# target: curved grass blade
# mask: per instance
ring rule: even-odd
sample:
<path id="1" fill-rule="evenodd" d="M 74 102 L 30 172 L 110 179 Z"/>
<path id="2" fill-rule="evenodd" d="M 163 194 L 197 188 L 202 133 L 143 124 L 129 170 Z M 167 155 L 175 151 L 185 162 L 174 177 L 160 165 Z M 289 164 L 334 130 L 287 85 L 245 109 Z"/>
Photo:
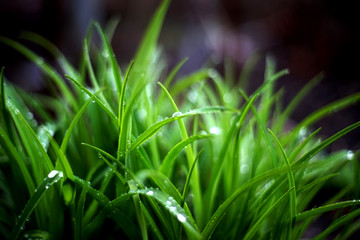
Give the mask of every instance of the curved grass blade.
<path id="1" fill-rule="evenodd" d="M 296 215 L 296 221 L 301 221 L 309 218 L 315 216 L 319 215 L 326 212 L 335 210 L 341 208 L 349 207 L 352 206 L 356 206 L 360 204 L 360 200 L 352 200 L 348 201 L 338 202 L 336 203 L 327 205 L 316 208 L 300 213 Z"/>
<path id="2" fill-rule="evenodd" d="M 76 86 L 80 88 L 80 90 L 84 91 L 85 93 L 97 103 L 99 104 L 99 105 L 112 119 L 117 120 L 117 118 L 115 114 L 113 112 L 110 106 L 107 106 L 93 94 L 85 87 L 80 83 L 71 77 L 67 75 L 65 75 L 65 77 L 72 81 Z"/>
<path id="3" fill-rule="evenodd" d="M 295 222 L 296 210 L 296 193 L 295 182 L 293 172 L 288 158 L 280 142 L 274 134 L 269 128 L 268 130 L 274 139 L 276 143 L 280 149 L 283 156 L 288 169 L 288 175 L 289 187 L 292 189 L 294 189 L 294 191 L 290 192 L 290 218 L 289 225 L 290 223 L 289 229 L 289 233 L 288 237 L 292 236 L 291 235 L 291 230 Z"/>
<path id="4" fill-rule="evenodd" d="M 360 209 L 358 209 L 356 210 L 351 212 L 339 218 L 335 221 L 325 230 L 321 233 L 314 237 L 313 240 L 317 240 L 324 239 L 330 234 L 337 229 L 343 225 L 351 221 L 356 217 L 360 215 Z"/>
<path id="5" fill-rule="evenodd" d="M 212 74 L 208 73 L 212 70 L 206 69 L 202 70 L 200 70 L 190 75 L 178 80 L 169 90 L 169 91 L 174 98 L 179 94 L 192 85 L 196 83 L 207 79 Z"/>
<path id="6" fill-rule="evenodd" d="M 183 140 L 177 144 L 168 152 L 163 161 L 161 165 L 159 170 L 167 176 L 170 176 L 172 168 L 174 164 L 174 160 L 175 160 L 177 155 L 189 144 L 200 139 L 211 137 L 213 135 L 195 135 Z"/>
<path id="7" fill-rule="evenodd" d="M 62 150 L 54 139 L 52 135 L 48 132 L 47 133 L 50 140 L 51 145 L 54 149 L 57 156 L 57 161 L 55 167 L 55 169 L 58 169 L 62 171 L 65 175 L 64 180 L 65 180 L 68 178 L 73 181 L 74 181 L 74 175 L 71 166 L 66 157 L 66 156 Z M 57 165 L 60 164 L 61 166 L 61 168 Z"/>
<path id="8" fill-rule="evenodd" d="M 135 192 L 136 193 L 150 197 L 154 199 L 160 203 L 163 207 L 168 210 L 170 214 L 177 218 L 178 221 L 183 225 L 185 229 L 189 231 L 194 239 L 200 239 L 200 234 L 193 225 L 189 218 L 182 207 L 170 196 L 167 194 L 157 189 L 141 189 Z"/>
<path id="9" fill-rule="evenodd" d="M 222 146 L 216 162 L 213 168 L 212 174 L 208 185 L 213 187 L 209 188 L 208 192 L 210 200 L 209 206 L 210 212 L 211 212 L 214 206 L 215 196 L 218 190 L 218 186 L 221 176 L 223 166 L 225 161 L 223 161 L 231 143 L 232 138 L 238 133 L 239 133 L 241 127 L 250 108 L 255 100 L 258 96 L 259 95 L 254 95 L 251 99 L 247 99 L 247 103 L 245 104 L 241 113 L 237 116 L 236 117 L 227 134 L 225 138 L 225 140 Z"/>
<path id="10" fill-rule="evenodd" d="M 341 137 L 360 126 L 360 121 L 349 126 L 338 132 L 322 142 L 318 145 L 313 148 L 304 155 L 299 159 L 291 164 L 293 165 L 291 166 L 297 166 L 303 163 L 311 158 L 323 149 Z"/>
<path id="11" fill-rule="evenodd" d="M 34 210 L 40 201 L 51 185 L 52 185 L 58 181 L 63 178 L 63 173 L 55 170 L 52 170 L 48 175 L 42 182 L 39 187 L 35 190 L 35 192 L 28 201 L 14 226 L 12 233 L 12 239 L 16 239 L 18 238 L 24 224 L 25 224 L 26 220 Z"/>
<path id="12" fill-rule="evenodd" d="M 142 202 L 140 200 L 140 206 L 141 210 L 146 218 L 150 225 L 153 230 L 153 231 L 156 235 L 157 239 L 161 240 L 164 239 L 164 238 L 161 233 L 161 232 L 157 226 L 153 218 Z"/>
<path id="13" fill-rule="evenodd" d="M 355 94 L 345 97 L 339 100 L 333 102 L 327 105 L 316 111 L 308 116 L 303 120 L 294 128 L 292 132 L 296 133 L 297 131 L 303 127 L 309 126 L 327 115 L 341 110 L 359 101 L 360 101 L 360 93 L 355 93 Z"/>
<path id="14" fill-rule="evenodd" d="M 66 131 L 65 135 L 61 144 L 61 149 L 63 153 L 66 153 L 66 151 L 71 134 L 72 133 L 74 128 L 78 121 L 81 117 L 88 106 L 93 100 L 95 96 L 94 96 L 91 98 L 86 102 L 85 103 L 78 112 L 73 119 L 68 128 Z"/>
<path id="15" fill-rule="evenodd" d="M 44 166 L 47 171 L 50 171 L 54 169 L 54 167 L 50 159 L 43 146 L 40 142 L 37 136 L 31 127 L 25 119 L 17 109 L 12 105 L 9 100 L 8 105 L 11 114 L 15 122 L 17 128 L 21 135 L 29 155 L 32 159 L 32 166 L 39 165 L 36 161 L 40 159 L 44 159 L 44 163 L 41 166 L 42 169 Z M 42 176 L 42 172 L 38 172 L 39 176 L 38 177 Z M 34 168 L 37 169 L 37 167 Z"/>
<path id="16" fill-rule="evenodd" d="M 318 129 L 309 135 L 306 139 L 302 141 L 300 145 L 295 149 L 289 157 L 289 159 L 288 157 L 290 163 L 296 158 L 299 153 L 306 145 L 321 129 L 320 127 L 319 129 Z"/>
<path id="17" fill-rule="evenodd" d="M 37 44 L 41 46 L 48 51 L 54 56 L 61 67 L 62 67 L 63 71 L 69 74 L 77 76 L 80 74 L 65 57 L 61 52 L 52 42 L 40 35 L 36 33 L 26 31 L 22 31 L 24 32 L 21 32 L 20 37 L 30 41 Z"/>
<path id="18" fill-rule="evenodd" d="M 82 143 L 82 145 L 89 147 L 97 151 L 99 151 L 98 152 L 103 160 L 116 172 L 114 173 L 118 172 L 116 168 L 109 162 L 108 162 L 106 158 L 110 159 L 112 161 L 117 163 L 121 168 L 125 172 L 138 184 L 140 188 L 143 188 L 144 186 L 143 184 L 136 175 L 121 162 L 110 154 L 99 148 L 92 145 L 86 143 Z M 125 183 L 125 179 L 121 182 Z M 121 174 L 121 176 L 122 177 L 118 176 L 119 178 L 123 178 Z"/>
<path id="19" fill-rule="evenodd" d="M 289 193 L 295 189 L 295 187 L 291 187 L 288 191 L 279 198 L 273 205 L 268 208 L 265 212 L 258 220 L 247 232 L 243 240 L 253 239 L 253 237 L 260 226 L 266 217 L 272 212 L 273 212 Z"/>
<path id="20" fill-rule="evenodd" d="M 59 88 L 64 95 L 68 102 L 70 104 L 75 108 L 73 109 L 77 109 L 77 103 L 74 98 L 70 90 L 65 83 L 58 73 L 48 64 L 40 57 L 30 50 L 21 44 L 8 38 L 0 36 L 0 42 L 2 42 L 13 48 L 22 54 L 37 65 L 44 73 L 50 77 Z"/>
<path id="21" fill-rule="evenodd" d="M 16 160 L 14 161 L 10 161 L 11 163 L 16 162 L 24 179 L 26 185 L 30 195 L 35 191 L 35 185 L 33 180 L 28 169 L 24 160 L 17 150 L 15 146 L 12 143 L 10 139 L 3 129 L 4 128 L 0 128 L 0 144 L 2 148 L 2 149 L 11 160 Z"/>
<path id="22" fill-rule="evenodd" d="M 324 75 L 325 74 L 321 73 L 317 75 L 303 87 L 291 101 L 287 106 L 283 112 L 281 114 L 274 127 L 275 130 L 279 130 L 286 120 L 293 112 L 300 103 L 303 98 L 317 85 L 318 85 L 323 78 L 324 78 Z"/>
<path id="23" fill-rule="evenodd" d="M 202 239 L 206 240 L 210 239 L 213 232 L 219 223 L 230 208 L 233 203 L 244 193 L 251 190 L 259 184 L 267 179 L 276 177 L 276 176 L 282 172 L 284 171 L 282 170 L 272 170 L 272 171 L 259 175 L 250 180 L 246 183 L 241 186 L 229 197 L 221 204 L 212 216 L 211 218 L 202 232 Z"/>
<path id="24" fill-rule="evenodd" d="M 103 30 L 98 22 L 95 22 L 94 24 L 96 28 L 97 28 L 103 43 L 105 51 L 107 52 L 107 54 L 110 58 L 111 69 L 112 69 L 114 77 L 115 82 L 117 89 L 118 96 L 120 96 L 121 86 L 121 73 L 114 53 L 111 47 L 110 43 Z"/>
<path id="25" fill-rule="evenodd" d="M 164 126 L 172 122 L 181 118 L 190 116 L 194 115 L 212 113 L 222 112 L 229 109 L 223 108 L 225 107 L 219 107 L 215 106 L 213 107 L 206 107 L 193 110 L 183 114 L 180 114 L 180 113 L 169 118 L 168 118 L 156 123 L 147 129 L 132 143 L 131 147 L 131 151 L 135 150 L 135 149 L 146 141 L 148 140 L 154 135 Z"/>
<path id="26" fill-rule="evenodd" d="M 185 201 L 187 197 L 190 185 L 190 180 L 195 166 L 203 150 L 201 150 L 198 154 L 193 162 L 193 163 L 190 169 L 185 182 L 183 193 L 181 199 L 181 207 L 184 207 Z"/>

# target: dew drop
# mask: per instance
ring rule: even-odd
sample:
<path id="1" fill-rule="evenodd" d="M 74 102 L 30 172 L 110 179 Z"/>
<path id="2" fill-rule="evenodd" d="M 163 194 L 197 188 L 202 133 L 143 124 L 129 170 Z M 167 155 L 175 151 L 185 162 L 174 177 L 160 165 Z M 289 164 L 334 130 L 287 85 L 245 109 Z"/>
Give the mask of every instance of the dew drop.
<path id="1" fill-rule="evenodd" d="M 214 126 L 215 127 L 211 127 L 209 131 L 210 131 L 210 133 L 217 135 L 219 135 L 221 131 L 220 130 L 219 128 Z"/>
<path id="2" fill-rule="evenodd" d="M 150 192 L 149 190 L 146 194 L 150 196 L 153 196 L 154 192 L 150 190 Z"/>
<path id="3" fill-rule="evenodd" d="M 240 172 L 243 174 L 246 174 L 249 170 L 249 168 L 247 164 L 242 164 L 240 168 Z"/>
<path id="4" fill-rule="evenodd" d="M 147 115 L 147 111 L 146 110 L 142 108 L 143 109 L 140 109 L 137 113 L 137 117 L 138 115 L 139 119 L 144 120 L 145 119 Z"/>
<path id="5" fill-rule="evenodd" d="M 211 69 L 208 71 L 208 74 L 210 78 L 214 78 L 217 77 L 217 72 L 215 70 Z"/>
<path id="6" fill-rule="evenodd" d="M 180 112 L 176 112 L 174 113 L 173 113 L 172 117 L 178 117 L 183 115 L 184 114 Z"/>
<path id="7" fill-rule="evenodd" d="M 29 112 L 27 112 L 26 117 L 28 120 L 32 120 L 34 117 L 33 113 Z"/>
<path id="8" fill-rule="evenodd" d="M 232 102 L 232 95 L 229 93 L 227 93 L 223 95 L 223 100 L 224 102 L 229 104 L 230 103 Z"/>
<path id="9" fill-rule="evenodd" d="M 197 101 L 198 97 L 198 95 L 196 91 L 192 91 L 188 94 L 188 98 L 190 102 L 195 103 Z"/>
<path id="10" fill-rule="evenodd" d="M 59 171 L 55 170 L 51 171 L 48 175 L 48 178 L 52 178 L 57 175 Z"/>
<path id="11" fill-rule="evenodd" d="M 177 219 L 181 222 L 185 222 L 186 220 L 185 216 L 181 214 L 177 214 Z"/>
<path id="12" fill-rule="evenodd" d="M 354 159 L 354 155 L 353 151 L 349 150 L 346 155 L 348 161 L 349 160 L 353 160 Z"/>
<path id="13" fill-rule="evenodd" d="M 48 189 L 49 189 L 49 185 L 46 185 L 45 188 Z"/>
<path id="14" fill-rule="evenodd" d="M 171 205 L 172 203 L 172 202 L 168 200 L 169 201 L 166 201 L 167 206 L 168 205 Z"/>

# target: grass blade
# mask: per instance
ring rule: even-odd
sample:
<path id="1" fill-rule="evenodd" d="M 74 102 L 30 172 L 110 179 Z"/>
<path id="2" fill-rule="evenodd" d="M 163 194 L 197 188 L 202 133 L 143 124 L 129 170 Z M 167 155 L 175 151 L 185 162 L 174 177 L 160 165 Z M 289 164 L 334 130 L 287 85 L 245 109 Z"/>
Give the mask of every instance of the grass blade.
<path id="1" fill-rule="evenodd" d="M 350 200 L 352 201 L 347 201 L 339 202 L 332 204 L 327 205 L 316 208 L 300 213 L 296 215 L 296 221 L 301 221 L 309 218 L 315 216 L 319 215 L 326 212 L 331 211 L 338 209 L 352 206 L 356 206 L 360 204 L 360 200 Z"/>
<path id="2" fill-rule="evenodd" d="M 58 181 L 63 178 L 63 173 L 55 170 L 52 170 L 48 175 L 42 182 L 39 186 L 35 191 L 35 192 L 29 200 L 24 208 L 17 221 L 13 229 L 12 234 L 12 239 L 16 239 L 18 238 L 24 224 L 25 224 L 26 220 L 34 210 L 40 201 L 51 185 L 52 185 Z"/>

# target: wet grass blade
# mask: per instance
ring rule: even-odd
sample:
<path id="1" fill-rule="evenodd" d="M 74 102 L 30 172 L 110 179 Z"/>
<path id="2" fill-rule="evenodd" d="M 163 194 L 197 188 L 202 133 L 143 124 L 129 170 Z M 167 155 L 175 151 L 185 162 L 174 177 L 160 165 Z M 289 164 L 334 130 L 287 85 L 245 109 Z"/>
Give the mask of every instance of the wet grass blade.
<path id="1" fill-rule="evenodd" d="M 183 140 L 174 146 L 167 154 L 162 162 L 159 170 L 167 176 L 170 176 L 171 172 L 172 172 L 173 166 L 175 162 L 176 156 L 189 144 L 193 142 L 204 138 L 208 138 L 212 136 L 210 135 L 196 135 L 192 136 Z"/>
<path id="2" fill-rule="evenodd" d="M 131 147 L 131 151 L 135 150 L 135 149 L 148 140 L 154 135 L 164 126 L 178 119 L 190 116 L 201 114 L 213 113 L 222 112 L 226 110 L 224 107 L 205 107 L 203 108 L 195 109 L 186 113 L 182 114 L 178 114 L 173 116 L 169 118 L 167 118 L 161 121 L 156 123 L 147 129 L 132 143 Z"/>
<path id="3" fill-rule="evenodd" d="M 270 178 L 274 177 L 282 171 L 279 170 L 273 170 L 269 172 L 255 177 L 246 183 L 242 185 L 229 197 L 220 205 L 210 219 L 202 232 L 202 239 L 210 239 L 213 232 L 219 223 L 230 208 L 231 206 L 241 195 L 250 190 L 259 184 Z"/>
<path id="4" fill-rule="evenodd" d="M 52 185 L 58 181 L 63 178 L 63 173 L 55 170 L 52 170 L 48 175 L 42 182 L 35 191 L 35 192 L 31 197 L 24 208 L 17 221 L 13 229 L 12 234 L 12 239 L 17 239 L 19 236 L 26 221 L 34 210 L 40 201 L 51 185 Z"/>
<path id="5" fill-rule="evenodd" d="M 292 187 L 275 202 L 274 204 L 267 208 L 266 212 L 261 216 L 258 220 L 247 232 L 244 238 L 243 238 L 244 240 L 253 239 L 253 237 L 260 226 L 263 222 L 266 217 L 271 213 L 276 210 L 276 209 L 282 201 L 286 198 L 289 193 L 294 190 L 294 187 Z"/>
<path id="6" fill-rule="evenodd" d="M 82 84 L 71 77 L 67 75 L 65 75 L 68 79 L 72 81 L 79 89 L 83 91 L 99 105 L 111 118 L 117 121 L 117 119 L 116 115 L 115 115 L 110 107 L 111 106 L 107 106 L 99 99 L 85 87 Z"/>
<path id="7" fill-rule="evenodd" d="M 297 207 L 296 202 L 296 192 L 294 176 L 293 171 L 290 164 L 289 160 L 285 152 L 285 151 L 280 142 L 274 134 L 269 128 L 268 130 L 274 139 L 282 154 L 288 169 L 288 174 L 289 188 L 295 190 L 290 192 L 290 210 L 289 208 L 290 214 L 289 229 L 289 233 L 288 237 L 292 236 L 291 235 L 291 230 L 295 222 L 296 208 Z"/>
<path id="8" fill-rule="evenodd" d="M 300 213 L 296 215 L 296 221 L 300 221 L 305 220 L 311 217 L 319 215 L 326 212 L 331 211 L 338 209 L 352 206 L 356 206 L 360 204 L 360 200 L 350 200 L 352 201 L 347 201 L 339 202 L 332 204 L 327 205 L 316 208 Z"/>
<path id="9" fill-rule="evenodd" d="M 291 166 L 297 166 L 303 163 L 308 160 L 330 144 L 346 134 L 352 131 L 358 127 L 360 126 L 360 122 L 357 122 L 347 127 L 333 135 L 327 139 L 323 141 L 318 145 L 313 148 L 304 155 L 299 159 L 291 164 L 293 165 Z"/>
<path id="10" fill-rule="evenodd" d="M 65 97 L 66 98 L 68 103 L 72 105 L 76 110 L 77 106 L 77 103 L 73 96 L 73 95 L 59 74 L 48 64 L 40 57 L 27 48 L 21 44 L 8 38 L 0 36 L 0 42 L 4 43 L 8 45 L 16 50 L 22 54 L 39 67 L 44 73 L 50 77 L 59 88 L 61 92 Z"/>

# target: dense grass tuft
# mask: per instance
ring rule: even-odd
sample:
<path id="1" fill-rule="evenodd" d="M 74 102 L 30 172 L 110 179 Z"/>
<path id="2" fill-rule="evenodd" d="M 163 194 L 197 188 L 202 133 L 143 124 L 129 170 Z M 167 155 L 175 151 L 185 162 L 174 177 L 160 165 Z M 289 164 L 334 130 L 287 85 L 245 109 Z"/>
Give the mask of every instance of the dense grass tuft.
<path id="1" fill-rule="evenodd" d="M 205 68 L 179 79 L 177 73 L 186 60 L 181 61 L 173 70 L 166 73 L 164 60 L 157 46 L 157 41 L 169 2 L 164 0 L 154 15 L 133 60 L 121 70 L 110 45 L 112 32 L 104 32 L 98 23 L 93 23 L 84 41 L 83 56 L 79 69 L 71 65 L 55 46 L 36 34 L 26 33 L 23 37 L 42 46 L 55 56 L 66 77 L 62 77 L 57 71 L 29 49 L 12 39 L 0 37 L 0 42 L 14 48 L 32 61 L 42 70 L 51 90 L 48 96 L 40 96 L 28 93 L 9 83 L 1 69 L 0 126 L 0 187 L 1 191 L 0 212 L 0 237 L 6 239 L 110 239 L 123 237 L 133 239 L 299 239 L 310 235 L 316 239 L 325 239 L 330 236 L 339 239 L 348 238 L 359 229 L 359 175 L 358 152 L 344 150 L 328 153 L 324 149 L 341 137 L 360 126 L 359 121 L 324 140 L 319 140 L 320 129 L 313 131 L 313 124 L 336 110 L 340 110 L 360 100 L 360 92 L 336 101 L 311 114 L 289 130 L 284 127 L 302 99 L 316 86 L 322 76 L 315 76 L 284 109 L 280 103 L 281 92 L 275 92 L 275 81 L 288 73 L 287 69 L 278 71 L 273 60 L 267 59 L 264 82 L 257 90 L 249 94 L 239 86 L 245 86 L 252 64 L 248 64 L 240 78 L 240 82 L 232 83 L 211 68 Z M 334 213 L 327 227 L 314 232 L 309 229 L 328 212 Z M 331 193 L 330 198 L 323 198 L 318 192 L 334 183 L 339 184 L 343 191 Z M 94 31 L 101 36 L 101 45 L 97 46 L 91 42 Z M 314 202 L 323 205 L 315 207 Z"/>

